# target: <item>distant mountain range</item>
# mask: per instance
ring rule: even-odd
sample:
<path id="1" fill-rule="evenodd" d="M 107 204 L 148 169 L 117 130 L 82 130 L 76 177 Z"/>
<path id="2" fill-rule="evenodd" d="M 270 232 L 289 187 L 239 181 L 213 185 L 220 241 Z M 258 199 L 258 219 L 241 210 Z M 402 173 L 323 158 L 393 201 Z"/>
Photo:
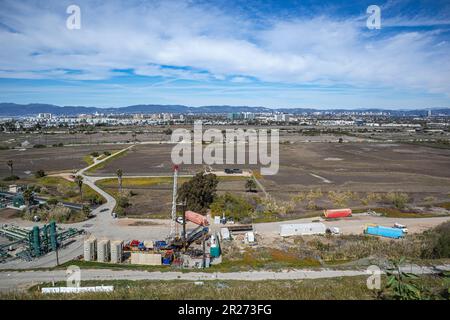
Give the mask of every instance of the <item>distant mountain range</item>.
<path id="1" fill-rule="evenodd" d="M 160 113 L 181 113 L 185 114 L 189 113 L 200 114 L 222 114 L 234 112 L 251 112 L 256 113 L 269 112 L 280 112 L 298 114 L 305 114 L 315 112 L 333 112 L 337 113 L 352 112 L 386 112 L 393 116 L 422 116 L 427 115 L 429 109 L 401 110 L 379 109 L 375 108 L 365 109 L 329 109 L 325 110 L 309 108 L 274 108 L 242 106 L 229 106 L 225 105 L 219 106 L 210 106 L 190 107 L 182 105 L 137 105 L 115 108 L 103 108 L 79 106 L 59 106 L 48 104 L 28 104 L 0 103 L 0 117 L 14 117 L 33 116 L 39 113 L 50 113 L 56 115 L 71 115 L 101 113 L 130 114 L 141 113 L 145 114 Z M 439 114 L 450 115 L 450 108 L 432 108 L 432 114 Z"/>

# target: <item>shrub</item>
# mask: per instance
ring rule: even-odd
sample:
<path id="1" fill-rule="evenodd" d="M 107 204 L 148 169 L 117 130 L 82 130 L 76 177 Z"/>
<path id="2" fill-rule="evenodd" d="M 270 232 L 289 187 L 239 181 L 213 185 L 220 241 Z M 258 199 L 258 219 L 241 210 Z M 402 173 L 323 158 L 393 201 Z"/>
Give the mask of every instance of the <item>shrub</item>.
<path id="1" fill-rule="evenodd" d="M 18 177 L 20 176 L 15 175 L 11 175 L 11 176 L 6 177 L 2 180 L 7 181 L 13 181 L 21 179 Z"/>
<path id="2" fill-rule="evenodd" d="M 99 153 L 95 151 L 90 154 L 92 157 L 98 157 L 99 155 Z"/>
<path id="3" fill-rule="evenodd" d="M 224 214 L 228 217 L 231 217 L 235 220 L 239 221 L 247 217 L 250 217 L 253 212 L 253 207 L 248 202 L 245 198 L 235 195 L 228 193 L 224 194 L 226 195 L 219 196 L 215 199 L 211 205 L 211 212 L 220 215 Z"/>
<path id="4" fill-rule="evenodd" d="M 117 201 L 117 206 L 121 208 L 126 208 L 130 206 L 131 204 L 129 203 L 129 199 L 125 196 L 120 196 Z"/>
<path id="5" fill-rule="evenodd" d="M 47 200 L 47 204 L 52 205 L 56 205 L 60 202 L 55 198 L 51 198 Z"/>
<path id="6" fill-rule="evenodd" d="M 385 195 L 385 198 L 388 202 L 393 204 L 396 208 L 400 209 L 404 209 L 406 204 L 408 203 L 409 199 L 408 195 L 405 193 L 396 193 L 390 192 Z"/>
<path id="7" fill-rule="evenodd" d="M 37 178 L 41 178 L 46 176 L 46 174 L 44 170 L 40 169 L 41 170 L 36 171 L 35 176 Z"/>
<path id="8" fill-rule="evenodd" d="M 46 148 L 46 145 L 42 144 L 36 144 L 32 147 L 35 148 Z"/>

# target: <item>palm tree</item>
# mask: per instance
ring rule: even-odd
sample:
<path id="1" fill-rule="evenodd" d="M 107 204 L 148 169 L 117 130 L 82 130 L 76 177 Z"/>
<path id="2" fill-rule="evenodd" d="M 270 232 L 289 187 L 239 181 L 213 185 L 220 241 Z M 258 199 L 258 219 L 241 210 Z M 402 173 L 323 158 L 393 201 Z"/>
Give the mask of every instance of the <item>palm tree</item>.
<path id="1" fill-rule="evenodd" d="M 74 181 L 77 185 L 79 189 L 80 198 L 82 201 L 82 192 L 83 180 L 83 176 L 79 175 L 77 175 L 74 179 Z"/>
<path id="2" fill-rule="evenodd" d="M 10 169 L 10 175 L 12 178 L 13 174 L 13 160 L 8 160 L 7 163 L 7 165 Z"/>
<path id="3" fill-rule="evenodd" d="M 122 169 L 117 169 L 116 173 L 118 178 L 119 190 L 120 193 L 122 190 L 122 179 L 123 173 Z"/>
<path id="4" fill-rule="evenodd" d="M 133 132 L 132 135 L 134 142 L 135 144 L 136 142 L 136 132 Z"/>

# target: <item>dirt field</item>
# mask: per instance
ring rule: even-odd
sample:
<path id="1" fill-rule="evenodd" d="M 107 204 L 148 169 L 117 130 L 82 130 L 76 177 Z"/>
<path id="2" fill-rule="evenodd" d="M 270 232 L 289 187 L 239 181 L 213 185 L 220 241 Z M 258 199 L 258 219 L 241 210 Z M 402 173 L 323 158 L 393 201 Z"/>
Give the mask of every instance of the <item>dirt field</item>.
<path id="1" fill-rule="evenodd" d="M 60 147 L 33 148 L 22 151 L 15 149 L 0 151 L 0 177 L 4 177 L 9 176 L 10 172 L 6 163 L 9 159 L 14 161 L 14 174 L 22 178 L 32 175 L 38 170 L 42 169 L 47 173 L 62 171 L 68 171 L 77 170 L 88 165 L 82 158 L 94 151 L 101 152 L 105 151 L 116 150 L 118 146 L 110 145 L 102 145 L 100 146 L 90 146 Z"/>
<path id="2" fill-rule="evenodd" d="M 155 179 L 149 178 L 144 179 L 124 179 L 123 188 L 123 193 L 133 192 L 133 196 L 129 197 L 131 205 L 126 211 L 127 216 L 138 216 L 167 218 L 170 216 L 172 200 L 172 178 L 159 178 Z M 222 194 L 226 192 L 231 192 L 235 194 L 245 194 L 245 185 L 246 179 L 237 177 L 219 178 L 218 193 Z M 105 190 L 113 195 L 117 194 L 118 190 L 116 179 L 107 179 L 96 183 Z M 180 186 L 186 179 L 181 177 L 178 181 Z M 159 181 L 156 183 L 152 182 Z"/>
<path id="3" fill-rule="evenodd" d="M 114 175 L 118 168 L 122 169 L 125 175 L 171 175 L 172 173 L 173 164 L 171 158 L 171 151 L 175 144 L 150 144 L 146 145 L 138 145 L 124 155 L 110 162 L 102 168 L 97 170 L 90 175 L 99 176 L 103 176 Z M 204 169 L 205 165 L 184 164 L 180 166 L 180 174 L 194 174 Z M 259 166 L 253 165 L 212 165 L 213 170 L 223 170 L 224 168 L 259 169 Z"/>

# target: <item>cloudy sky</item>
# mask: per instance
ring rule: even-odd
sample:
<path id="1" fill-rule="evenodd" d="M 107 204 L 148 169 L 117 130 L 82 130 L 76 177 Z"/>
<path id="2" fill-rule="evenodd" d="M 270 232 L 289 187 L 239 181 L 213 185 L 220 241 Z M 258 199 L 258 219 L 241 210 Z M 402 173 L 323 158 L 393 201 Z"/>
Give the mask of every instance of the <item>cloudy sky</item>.
<path id="1" fill-rule="evenodd" d="M 135 104 L 242 105 L 276 107 L 357 108 L 374 107 L 395 108 L 450 107 L 450 4 L 449 0 L 421 1 L 394 0 L 382 1 L 315 1 L 309 0 L 287 1 L 230 1 L 152 1 L 136 0 L 112 1 L 52 0 L 32 1 L 0 0 L 0 102 L 30 103 L 35 102 L 62 105 L 80 105 L 104 107 L 117 107 Z M 373 3 L 381 7 L 381 29 L 368 29 L 366 23 L 368 18 L 367 7 Z M 79 6 L 81 13 L 81 29 L 67 29 L 67 7 L 73 4 Z"/>

